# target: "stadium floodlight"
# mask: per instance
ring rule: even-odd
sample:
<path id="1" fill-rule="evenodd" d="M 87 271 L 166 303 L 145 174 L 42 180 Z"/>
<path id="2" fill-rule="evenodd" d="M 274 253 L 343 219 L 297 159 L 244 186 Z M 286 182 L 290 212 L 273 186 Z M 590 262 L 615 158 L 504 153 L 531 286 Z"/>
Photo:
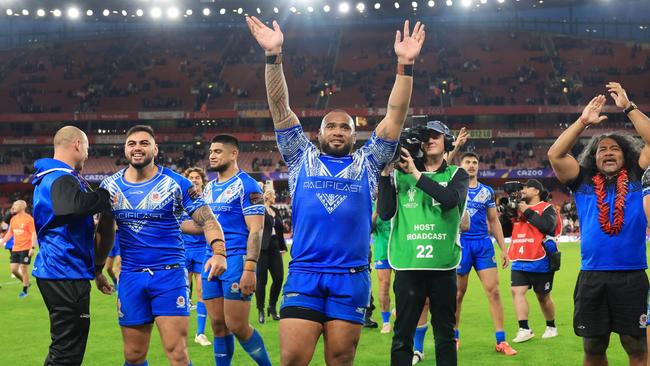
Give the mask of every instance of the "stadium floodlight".
<path id="1" fill-rule="evenodd" d="M 418 3 L 416 1 L 412 1 L 411 5 L 415 10 L 418 6 Z"/>
<path id="2" fill-rule="evenodd" d="M 289 10 L 293 13 L 296 13 L 297 12 L 297 8 L 295 6 L 291 6 Z"/>
<path id="3" fill-rule="evenodd" d="M 307 9 L 308 12 L 310 13 L 314 12 L 314 8 L 312 6 L 308 6 Z"/>
<path id="4" fill-rule="evenodd" d="M 350 7 L 349 3 L 345 2 L 343 2 L 339 4 L 338 9 L 340 13 L 348 13 L 350 9 Z"/>
<path id="5" fill-rule="evenodd" d="M 472 0 L 462 0 L 461 3 L 462 6 L 467 8 L 471 6 L 473 2 Z"/>
<path id="6" fill-rule="evenodd" d="M 52 12 L 53 16 L 58 17 L 59 17 L 63 14 L 62 13 L 60 9 L 54 9 Z"/>
<path id="7" fill-rule="evenodd" d="M 505 0 L 497 0 L 497 2 L 501 4 L 505 2 Z"/>
<path id="8" fill-rule="evenodd" d="M 331 8 L 329 5 L 324 5 L 323 7 L 323 11 L 327 13 L 330 12 Z"/>
<path id="9" fill-rule="evenodd" d="M 237 14 L 242 14 L 243 12 L 243 7 L 242 9 L 241 7 L 237 9 Z"/>
<path id="10" fill-rule="evenodd" d="M 78 19 L 80 14 L 79 9 L 75 7 L 69 7 L 67 11 L 67 16 L 71 19 Z"/>
<path id="11" fill-rule="evenodd" d="M 104 9 L 102 13 L 104 17 L 105 16 L 106 17 L 110 15 L 110 11 L 108 9 Z"/>
<path id="12" fill-rule="evenodd" d="M 126 10 L 122 10 L 121 13 L 122 16 L 126 17 L 128 14 Z"/>
<path id="13" fill-rule="evenodd" d="M 211 10 L 209 8 L 205 8 L 202 10 L 202 14 L 205 16 L 209 16 L 211 14 Z M 224 12 L 225 14 L 225 9 L 222 9 Z"/>
<path id="14" fill-rule="evenodd" d="M 449 6 L 453 6 L 453 1 L 451 0 L 446 0 L 446 5 Z"/>
<path id="15" fill-rule="evenodd" d="M 274 6 L 273 11 L 275 14 L 279 13 L 279 10 L 276 6 L 275 8 Z"/>
<path id="16" fill-rule="evenodd" d="M 6 15 L 11 16 L 14 14 L 12 9 L 7 9 L 6 11 Z"/>
<path id="17" fill-rule="evenodd" d="M 221 15 L 225 15 L 226 14 L 226 10 L 225 8 L 221 8 L 219 12 Z"/>
<path id="18" fill-rule="evenodd" d="M 379 10 L 381 8 L 381 4 L 378 2 L 374 4 L 374 9 Z"/>
<path id="19" fill-rule="evenodd" d="M 256 9 L 257 14 L 261 14 L 261 10 L 259 7 L 257 8 Z"/>
<path id="20" fill-rule="evenodd" d="M 397 9 L 399 9 L 400 5 L 399 2 L 396 1 L 394 4 L 394 7 Z"/>
<path id="21" fill-rule="evenodd" d="M 430 7 L 434 7 L 435 6 L 435 2 L 433 0 L 429 0 L 428 2 L 428 6 Z"/>
<path id="22" fill-rule="evenodd" d="M 136 12 L 136 14 L 138 17 L 142 17 L 144 15 L 144 11 L 141 9 L 137 9 Z"/>
<path id="23" fill-rule="evenodd" d="M 171 7 L 167 9 L 167 17 L 171 19 L 175 19 L 179 17 L 180 13 L 177 7 Z"/>
<path id="24" fill-rule="evenodd" d="M 361 13 L 365 10 L 365 4 L 360 2 L 356 5 L 356 9 Z"/>
<path id="25" fill-rule="evenodd" d="M 23 16 L 27 16 L 29 15 L 29 11 L 27 9 L 23 9 L 21 13 Z"/>
<path id="26" fill-rule="evenodd" d="M 46 13 L 44 9 L 37 9 L 37 12 L 36 13 L 38 17 L 43 17 L 47 14 Z"/>
<path id="27" fill-rule="evenodd" d="M 90 17 L 91 16 L 94 14 L 93 10 L 89 9 L 86 11 L 86 15 Z"/>
<path id="28" fill-rule="evenodd" d="M 193 10 L 191 9 L 187 9 L 185 13 L 187 16 L 191 16 L 193 14 Z"/>
<path id="29" fill-rule="evenodd" d="M 482 4 L 486 4 L 487 2 L 487 0 L 480 0 L 481 5 Z"/>
<path id="30" fill-rule="evenodd" d="M 157 19 L 161 17 L 162 15 L 162 11 L 159 7 L 155 7 L 151 9 L 151 13 L 152 18 Z"/>

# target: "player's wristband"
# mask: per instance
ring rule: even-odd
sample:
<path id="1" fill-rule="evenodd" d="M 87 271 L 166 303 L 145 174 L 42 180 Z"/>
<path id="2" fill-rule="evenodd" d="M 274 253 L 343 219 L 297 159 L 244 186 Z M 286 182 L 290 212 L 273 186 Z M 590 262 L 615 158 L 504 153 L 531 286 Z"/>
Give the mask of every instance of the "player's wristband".
<path id="1" fill-rule="evenodd" d="M 244 264 L 244 270 L 247 271 L 255 272 L 257 267 L 257 262 L 254 260 L 247 259 Z"/>
<path id="2" fill-rule="evenodd" d="M 266 64 L 271 64 L 269 65 L 277 64 L 281 64 L 282 62 L 282 53 L 279 53 L 275 55 L 267 55 L 266 58 Z"/>
<path id="3" fill-rule="evenodd" d="M 632 101 L 628 107 L 624 109 L 624 113 L 627 115 L 631 112 L 637 109 L 638 109 L 637 105 L 633 102 Z"/>
<path id="4" fill-rule="evenodd" d="M 396 71 L 397 75 L 410 76 L 412 77 L 413 75 L 413 65 L 403 64 L 397 64 L 397 68 Z"/>

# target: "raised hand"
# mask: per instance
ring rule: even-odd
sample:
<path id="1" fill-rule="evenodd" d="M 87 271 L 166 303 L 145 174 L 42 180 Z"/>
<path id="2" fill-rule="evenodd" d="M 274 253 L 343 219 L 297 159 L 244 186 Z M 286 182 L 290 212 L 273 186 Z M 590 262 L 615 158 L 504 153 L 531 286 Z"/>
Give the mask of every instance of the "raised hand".
<path id="1" fill-rule="evenodd" d="M 404 23 L 403 35 L 398 29 L 396 32 L 394 47 L 395 52 L 398 58 L 398 62 L 401 64 L 413 64 L 419 54 L 425 39 L 425 26 L 418 21 L 415 25 L 412 33 L 410 33 L 410 27 L 409 22 L 407 19 Z"/>
<path id="2" fill-rule="evenodd" d="M 268 53 L 277 53 L 281 52 L 283 41 L 283 34 L 277 22 L 273 21 L 272 25 L 273 29 L 267 26 L 254 16 L 247 16 L 246 19 L 247 24 L 252 34 L 260 46 Z"/>
<path id="3" fill-rule="evenodd" d="M 469 137 L 470 133 L 467 129 L 466 127 L 462 127 L 458 135 L 454 146 L 459 148 L 465 145 Z"/>
<path id="4" fill-rule="evenodd" d="M 619 108 L 625 109 L 629 107 L 631 103 L 628 98 L 625 91 L 622 87 L 620 83 L 614 82 L 609 82 L 606 86 L 611 97 Z"/>
<path id="5" fill-rule="evenodd" d="M 600 114 L 606 102 L 606 97 L 603 95 L 599 95 L 594 97 L 584 109 L 579 119 L 584 125 L 598 124 L 607 119 L 607 116 L 601 116 Z"/>

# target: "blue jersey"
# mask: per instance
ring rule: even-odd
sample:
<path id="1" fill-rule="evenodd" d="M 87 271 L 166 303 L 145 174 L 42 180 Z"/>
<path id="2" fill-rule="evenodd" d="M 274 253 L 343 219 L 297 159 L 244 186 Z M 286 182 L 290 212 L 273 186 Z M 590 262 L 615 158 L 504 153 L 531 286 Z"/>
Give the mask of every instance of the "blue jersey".
<path id="1" fill-rule="evenodd" d="M 204 234 L 195 235 L 182 233 L 181 236 L 184 243 L 185 250 L 204 250 L 207 244 Z M 192 219 L 187 213 L 183 213 L 181 218 L 181 222 L 192 220 Z"/>
<path id="2" fill-rule="evenodd" d="M 220 182 L 216 179 L 209 182 L 204 189 L 205 202 L 209 205 L 222 227 L 225 237 L 227 256 L 246 254 L 249 231 L 245 221 L 245 216 L 258 215 L 264 216 L 265 210 L 261 188 L 256 181 L 247 174 L 241 170 L 225 182 Z M 212 249 L 207 245 L 207 256 L 212 256 Z"/>
<path id="3" fill-rule="evenodd" d="M 160 268 L 166 265 L 184 264 L 185 260 L 184 245 L 181 236 L 180 225 L 183 212 L 193 214 L 195 210 L 206 204 L 201 197 L 191 198 L 191 192 L 194 187 L 189 180 L 169 169 L 158 166 L 158 173 L 151 179 L 142 183 L 130 183 L 125 181 L 124 176 L 125 169 L 107 178 L 101 183 L 101 187 L 109 191 L 111 199 L 112 211 L 118 226 L 118 232 L 123 271 L 136 271 L 145 268 Z"/>
<path id="4" fill-rule="evenodd" d="M 496 206 L 494 196 L 495 198 L 494 192 L 492 188 L 479 182 L 477 187 L 468 189 L 466 208 L 470 218 L 470 228 L 468 231 L 461 233 L 461 239 L 479 239 L 489 237 L 487 218 L 487 213 L 489 208 L 495 208 Z"/>
<path id="5" fill-rule="evenodd" d="M 366 144 L 352 155 L 341 157 L 334 157 L 323 154 L 306 138 L 300 125 L 288 129 L 275 131 L 280 152 L 289 168 L 289 186 L 292 197 L 292 220 L 294 228 L 293 243 L 291 249 L 292 260 L 289 265 L 290 270 L 309 272 L 349 273 L 350 269 L 368 265 L 369 249 L 369 242 L 372 218 L 372 201 L 376 198 L 378 177 L 379 173 L 394 154 L 397 142 L 380 139 L 374 133 Z"/>
<path id="6" fill-rule="evenodd" d="M 640 167 L 628 172 L 629 177 L 628 192 L 625 200 L 624 221 L 621 232 L 617 235 L 608 235 L 602 230 L 598 219 L 599 215 L 597 204 L 597 198 L 592 181 L 584 177 L 586 174 L 581 166 L 578 178 L 569 185 L 573 191 L 580 225 L 581 249 L 581 269 L 602 271 L 615 270 L 638 270 L 647 268 L 646 249 L 646 234 L 647 220 L 643 210 L 643 194 Z M 607 184 L 606 189 L 605 204 L 610 207 L 610 221 L 613 220 L 615 193 L 615 184 Z"/>

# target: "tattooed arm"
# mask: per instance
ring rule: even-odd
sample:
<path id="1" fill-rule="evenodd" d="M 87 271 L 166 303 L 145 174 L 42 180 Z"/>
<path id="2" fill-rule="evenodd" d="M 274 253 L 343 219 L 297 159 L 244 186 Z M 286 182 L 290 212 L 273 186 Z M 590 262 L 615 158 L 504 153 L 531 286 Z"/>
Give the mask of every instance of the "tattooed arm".
<path id="1" fill-rule="evenodd" d="M 240 280 L 240 287 L 243 295 L 247 296 L 253 293 L 256 288 L 256 276 L 255 274 L 260 253 L 264 222 L 264 215 L 245 215 L 245 221 L 249 231 L 247 243 L 246 261 L 244 266 L 244 270 Z"/>
<path id="2" fill-rule="evenodd" d="M 204 205 L 197 209 L 192 215 L 192 219 L 196 225 L 202 228 L 207 242 L 211 247 L 214 255 L 205 263 L 204 271 L 209 271 L 208 280 L 225 272 L 226 268 L 226 255 L 224 234 L 220 224 L 216 219 L 212 211 L 208 205 Z"/>
<path id="3" fill-rule="evenodd" d="M 389 98 L 386 115 L 376 129 L 376 134 L 381 138 L 389 140 L 397 140 L 401 132 L 406 117 L 408 112 L 413 86 L 413 75 L 402 75 L 398 74 Z M 418 21 L 410 35 L 409 20 L 404 22 L 404 29 L 403 40 L 399 30 L 397 31 L 394 46 L 395 52 L 398 58 L 398 65 L 408 65 L 412 66 L 420 52 L 425 36 L 424 26 Z"/>
<path id="4" fill-rule="evenodd" d="M 283 34 L 277 22 L 273 22 L 273 29 L 268 27 L 255 17 L 246 17 L 246 21 L 251 32 L 259 44 L 264 48 L 266 56 L 271 56 L 276 58 L 274 63 L 266 63 L 265 74 L 266 86 L 268 102 L 275 129 L 278 130 L 286 129 L 299 124 L 299 120 L 295 114 L 290 108 L 288 90 L 281 62 L 283 38 Z"/>

